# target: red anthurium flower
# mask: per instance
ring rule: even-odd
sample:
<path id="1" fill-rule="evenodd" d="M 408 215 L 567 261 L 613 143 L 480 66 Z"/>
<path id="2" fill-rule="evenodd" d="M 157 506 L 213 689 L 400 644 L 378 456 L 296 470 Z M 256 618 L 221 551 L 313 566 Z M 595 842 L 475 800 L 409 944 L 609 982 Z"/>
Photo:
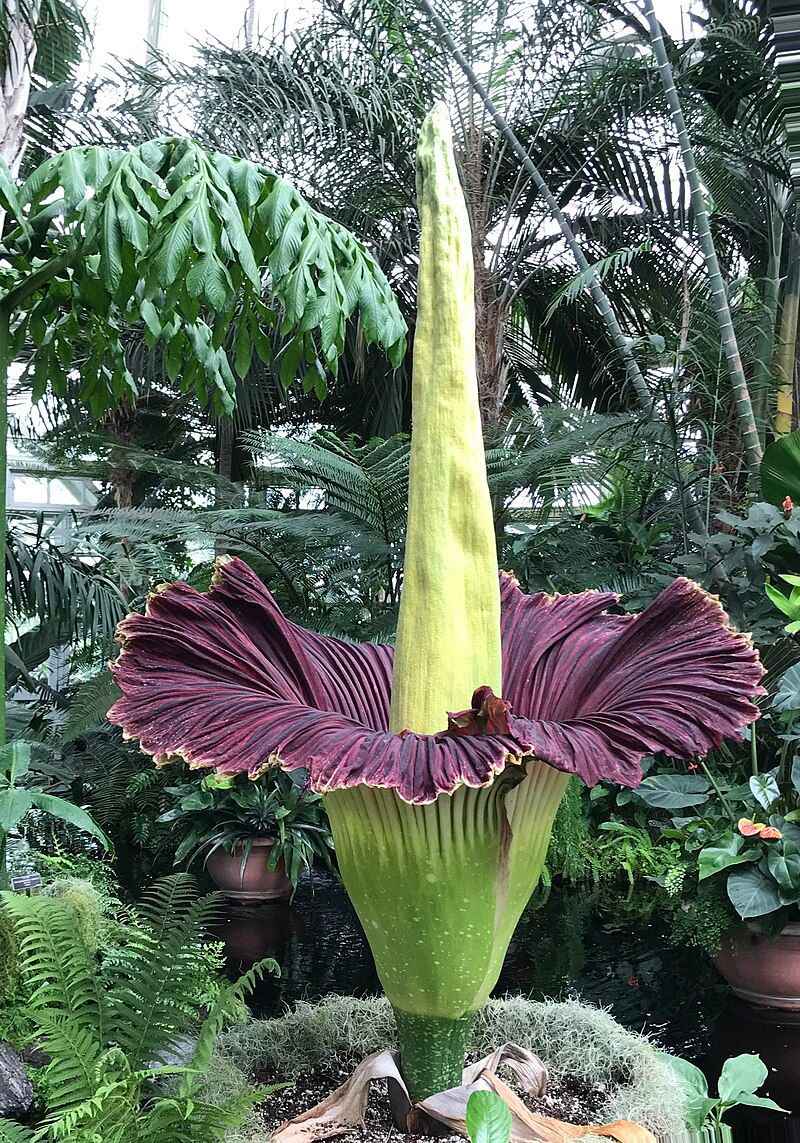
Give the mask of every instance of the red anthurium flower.
<path id="1" fill-rule="evenodd" d="M 759 832 L 759 837 L 763 840 L 780 840 L 783 836 L 781 831 L 774 827 L 766 826 Z"/>
<path id="2" fill-rule="evenodd" d="M 738 823 L 737 827 L 741 835 L 748 838 L 754 837 L 758 837 L 763 840 L 777 840 L 781 839 L 783 835 L 777 828 L 745 818 L 741 818 Z"/>
<path id="3" fill-rule="evenodd" d="M 792 513 L 794 507 L 792 498 L 788 494 L 782 502 L 782 507 L 784 511 L 787 515 Z"/>

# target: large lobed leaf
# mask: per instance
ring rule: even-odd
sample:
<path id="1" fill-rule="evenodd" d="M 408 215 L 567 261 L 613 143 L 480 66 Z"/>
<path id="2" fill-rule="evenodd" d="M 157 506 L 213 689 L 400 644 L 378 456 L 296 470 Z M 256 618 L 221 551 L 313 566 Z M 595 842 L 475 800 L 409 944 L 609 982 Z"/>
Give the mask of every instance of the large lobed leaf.
<path id="1" fill-rule="evenodd" d="M 14 350 L 33 342 L 29 363 L 35 400 L 49 388 L 63 395 L 75 360 L 71 348 L 77 340 L 90 348 L 80 370 L 80 397 L 96 415 L 137 389 L 120 340 L 124 325 L 142 323 L 149 344 L 162 343 L 167 374 L 216 410 L 230 412 L 236 398 L 231 359 L 242 376 L 248 371 L 254 353 L 275 366 L 284 385 L 300 377 L 321 396 L 343 350 L 347 319 L 357 317 L 366 344 L 379 343 L 397 366 L 405 351 L 405 326 L 388 283 L 376 262 L 347 230 L 314 211 L 292 186 L 259 164 L 204 149 L 189 138 L 160 138 L 126 150 L 94 146 L 72 148 L 43 162 L 13 195 L 7 178 L 0 192 L 22 221 L 6 238 L 7 267 L 0 276 L 9 304 L 15 311 Z"/>

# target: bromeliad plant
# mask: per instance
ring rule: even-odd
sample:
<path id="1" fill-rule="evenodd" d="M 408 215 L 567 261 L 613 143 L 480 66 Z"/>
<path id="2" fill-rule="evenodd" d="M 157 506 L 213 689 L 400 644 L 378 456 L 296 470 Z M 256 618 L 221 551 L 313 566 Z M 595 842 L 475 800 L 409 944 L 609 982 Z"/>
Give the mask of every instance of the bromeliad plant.
<path id="1" fill-rule="evenodd" d="M 446 109 L 439 105 L 424 123 L 417 154 L 421 243 L 412 396 L 414 413 L 405 568 L 396 646 L 354 645 L 303 630 L 285 618 L 255 574 L 240 560 L 219 561 L 212 589 L 204 595 L 182 582 L 163 587 L 150 599 L 145 615 L 130 615 L 120 626 L 122 651 L 113 671 L 122 694 L 109 715 L 159 761 L 180 754 L 190 765 L 256 777 L 271 767 L 308 767 L 313 788 L 325 795 L 343 880 L 358 910 L 397 1020 L 403 1074 L 414 1102 L 461 1083 L 465 1037 L 496 982 L 513 929 L 540 876 L 556 809 L 572 773 L 591 786 L 603 778 L 634 786 L 640 779 L 639 760 L 649 750 L 685 757 L 702 754 L 753 720 L 762 669 L 748 637 L 733 632 L 718 601 L 686 579 L 675 580 L 640 616 L 615 614 L 616 595 L 599 591 L 573 596 L 523 595 L 512 576 L 499 576 L 477 396 L 472 262 L 469 226 L 455 163 Z"/>
<path id="2" fill-rule="evenodd" d="M 272 768 L 254 783 L 243 776 L 220 778 L 213 775 L 166 789 L 176 804 L 159 817 L 158 821 L 172 824 L 184 834 L 175 854 L 176 864 L 201 858 L 205 861 L 219 848 L 240 854 L 243 867 L 252 850 L 253 839 L 268 836 L 274 842 L 266 859 L 268 868 L 275 870 L 281 861 L 294 888 L 302 871 L 311 867 L 315 856 L 330 868 L 333 845 L 322 798 L 307 787 L 302 771 L 292 775 Z"/>

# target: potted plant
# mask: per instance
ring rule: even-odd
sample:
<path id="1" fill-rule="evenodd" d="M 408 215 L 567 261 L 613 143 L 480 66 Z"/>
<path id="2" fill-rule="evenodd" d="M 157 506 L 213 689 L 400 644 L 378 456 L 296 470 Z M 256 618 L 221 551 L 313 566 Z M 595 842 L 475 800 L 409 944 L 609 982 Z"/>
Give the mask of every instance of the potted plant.
<path id="1" fill-rule="evenodd" d="M 711 953 L 719 970 L 737 994 L 753 1004 L 800 1011 L 800 754 L 794 755 L 800 741 L 800 664 L 786 671 L 764 706 L 757 733 L 751 730 L 739 749 L 721 751 L 679 773 L 661 763 L 651 764 L 639 789 L 616 796 L 626 821 L 610 820 L 599 826 L 617 839 L 630 833 L 654 838 L 652 866 L 662 870 L 649 876 L 661 885 L 683 941 L 694 923 L 696 943 Z"/>
<path id="2" fill-rule="evenodd" d="M 158 820 L 174 823 L 185 832 L 176 851 L 175 864 L 203 857 L 205 866 L 217 886 L 231 899 L 251 901 L 291 897 L 302 870 L 310 868 L 316 856 L 330 868 L 333 843 L 322 799 L 307 787 L 305 772 L 271 770 L 255 781 L 241 774 L 232 779 L 211 775 L 167 789 L 177 804 Z"/>

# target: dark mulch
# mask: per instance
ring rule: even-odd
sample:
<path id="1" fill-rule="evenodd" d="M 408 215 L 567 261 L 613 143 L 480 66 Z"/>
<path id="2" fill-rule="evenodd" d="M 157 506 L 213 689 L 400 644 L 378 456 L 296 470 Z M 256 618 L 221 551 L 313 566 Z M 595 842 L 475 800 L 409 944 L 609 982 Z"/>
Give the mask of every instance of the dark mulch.
<path id="1" fill-rule="evenodd" d="M 577 1079 L 551 1076 L 547 1094 L 539 1099 L 523 1093 L 511 1071 L 500 1069 L 500 1076 L 515 1090 L 531 1111 L 575 1124 L 586 1124 L 596 1122 L 601 1107 L 607 1096 L 606 1090 Z M 269 1130 L 313 1107 L 347 1079 L 355 1068 L 351 1063 L 334 1061 L 303 1073 L 288 1087 L 272 1095 L 261 1108 Z M 385 1143 L 389 1136 L 397 1137 L 401 1134 L 393 1124 L 385 1081 L 372 1082 L 364 1128 L 338 1137 L 345 1143 Z M 277 1083 L 285 1077 L 263 1072 L 255 1077 L 259 1083 Z M 428 1136 L 405 1135 L 404 1139 L 412 1143 Z M 454 1140 L 463 1143 L 461 1137 L 451 1136 L 442 1141 Z"/>

